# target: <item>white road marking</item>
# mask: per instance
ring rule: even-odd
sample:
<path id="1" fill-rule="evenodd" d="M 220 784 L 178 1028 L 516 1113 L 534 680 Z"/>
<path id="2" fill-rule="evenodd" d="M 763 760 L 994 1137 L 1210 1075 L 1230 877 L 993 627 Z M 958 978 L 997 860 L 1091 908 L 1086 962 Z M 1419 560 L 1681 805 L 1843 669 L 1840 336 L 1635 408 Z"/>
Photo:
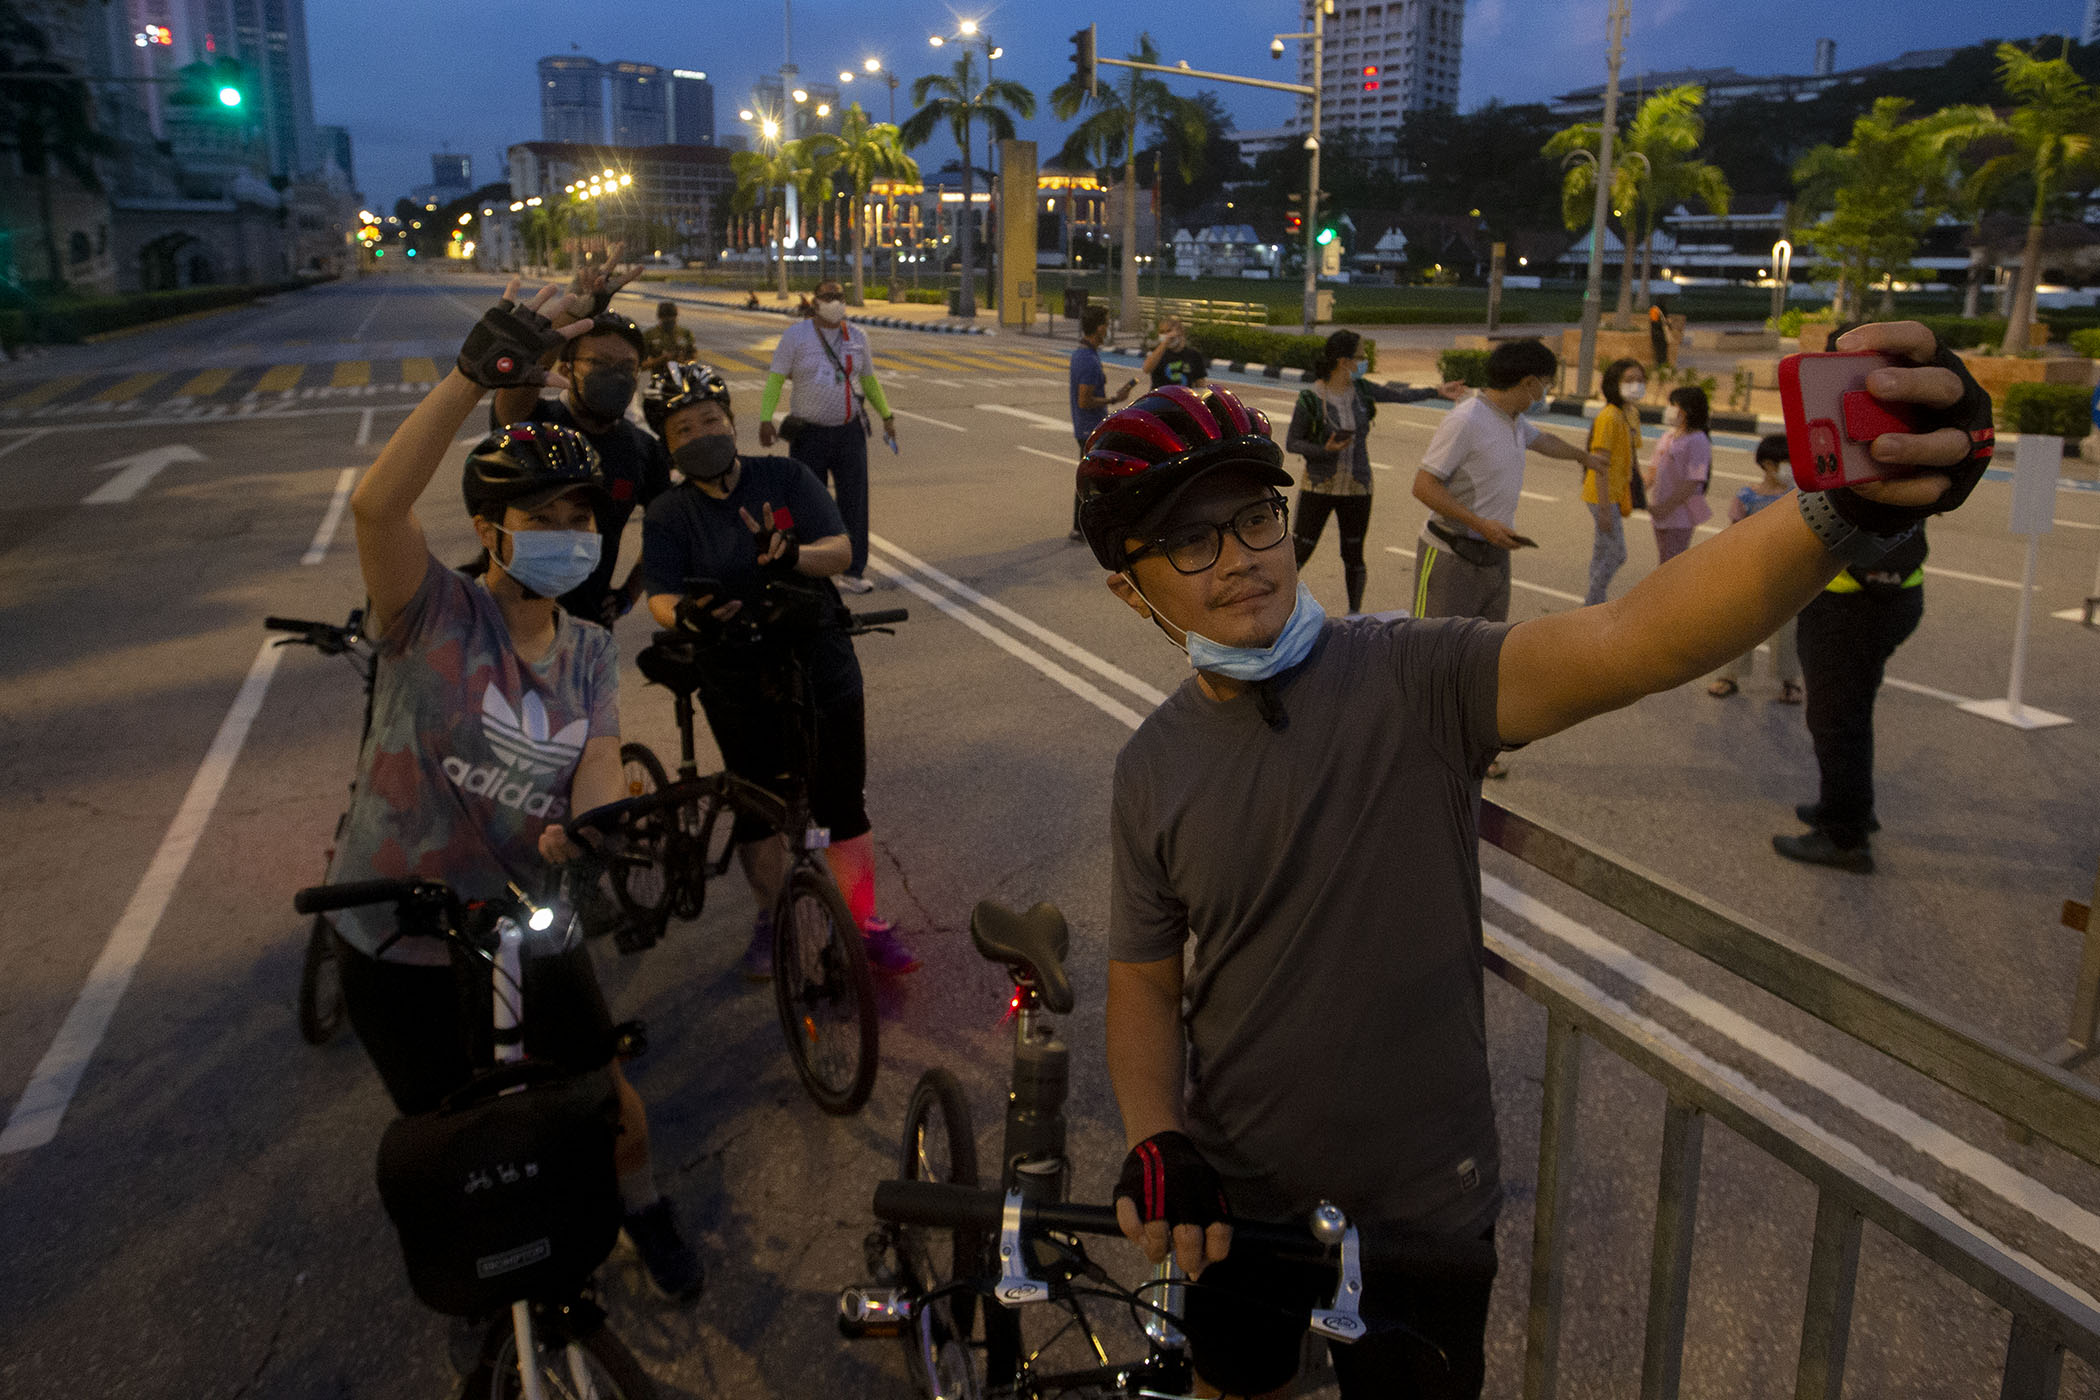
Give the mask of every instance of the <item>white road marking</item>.
<path id="1" fill-rule="evenodd" d="M 376 409 L 368 408 L 362 410 L 360 425 L 355 440 L 355 445 L 360 447 L 369 446 L 371 430 Z"/>
<path id="2" fill-rule="evenodd" d="M 1518 587 L 1560 600 L 1583 606 L 1586 600 L 1581 596 L 1513 577 L 1510 581 L 1514 587 Z M 1386 551 L 1413 561 L 1416 557 L 1415 551 L 1407 550 L 1392 546 L 1387 546 Z"/>
<path id="3" fill-rule="evenodd" d="M 1014 449 L 1020 451 L 1058 462 L 1067 466 L 1076 466 L 1076 458 L 1072 454 L 1051 452 L 1046 450 L 1032 447 L 1022 444 L 1016 444 Z"/>
<path id="4" fill-rule="evenodd" d="M 341 471 L 332 497 L 310 545 L 300 560 L 302 565 L 311 566 L 322 562 L 338 527 L 349 497 L 361 473 L 360 467 L 346 467 Z"/>
<path id="5" fill-rule="evenodd" d="M 132 500 L 164 469 L 173 464 L 207 460 L 201 452 L 182 444 L 172 444 L 153 448 L 102 464 L 94 470 L 114 471 L 115 475 L 82 499 L 82 505 L 102 505 L 126 503 Z"/>
<path id="6" fill-rule="evenodd" d="M 388 298 L 389 292 L 383 290 L 367 314 L 360 323 L 349 339 L 353 342 L 361 341 L 372 320 Z"/>
<path id="7" fill-rule="evenodd" d="M 1561 498 L 1557 496 L 1540 493 L 1528 490 L 1520 490 L 1520 496 L 1524 499 L 1550 504 L 1559 502 Z"/>
<path id="8" fill-rule="evenodd" d="M 50 1142 L 177 887 L 224 788 L 283 653 L 273 642 L 263 642 L 189 789 L 133 895 L 117 921 L 82 990 L 0 1133 L 0 1155 L 37 1148 Z"/>
<path id="9" fill-rule="evenodd" d="M 966 429 L 958 425 L 940 419 L 893 407 L 893 411 L 896 416 L 940 427 L 958 433 L 967 433 Z"/>
<path id="10" fill-rule="evenodd" d="M 1067 433 L 1071 431 L 1069 422 L 1007 405 L 979 403 L 973 407 L 981 411 L 1001 414 L 1023 420 L 1036 427 Z"/>
<path id="11" fill-rule="evenodd" d="M 2088 530 L 2100 530 L 2100 524 L 2071 520 L 2060 518 L 2054 518 L 2053 525 L 2060 527 Z"/>
<path id="12" fill-rule="evenodd" d="M 1922 684 L 1885 676 L 1883 683 L 1888 686 L 1956 705 L 1973 703 L 1969 698 L 1940 689 Z"/>
<path id="13" fill-rule="evenodd" d="M 16 450 L 44 435 L 49 429 L 40 428 L 24 431 L 23 435 L 0 447 L 0 457 L 4 457 Z"/>

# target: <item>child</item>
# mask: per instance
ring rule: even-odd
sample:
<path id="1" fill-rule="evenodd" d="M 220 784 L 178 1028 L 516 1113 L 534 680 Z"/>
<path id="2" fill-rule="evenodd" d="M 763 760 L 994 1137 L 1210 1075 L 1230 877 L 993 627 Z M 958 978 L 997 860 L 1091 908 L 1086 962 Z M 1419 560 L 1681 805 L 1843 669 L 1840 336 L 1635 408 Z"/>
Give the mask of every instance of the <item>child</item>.
<path id="1" fill-rule="evenodd" d="M 1649 509 L 1657 545 L 1659 566 L 1667 563 L 1689 546 L 1697 527 L 1712 516 L 1704 497 L 1711 479 L 1711 445 L 1708 431 L 1709 405 L 1703 389 L 1689 385 L 1673 391 L 1669 397 L 1668 430 L 1658 445 L 1648 473 Z"/>
<path id="2" fill-rule="evenodd" d="M 1763 437 L 1756 450 L 1756 463 L 1762 475 L 1759 483 L 1741 488 L 1729 506 L 1730 523 L 1739 522 L 1786 496 L 1792 488 L 1786 477 L 1789 458 L 1787 442 L 1783 433 Z M 1789 618 L 1770 639 L 1781 689 L 1778 698 L 1780 703 L 1799 704 L 1803 698 L 1797 649 L 1795 619 Z M 1729 664 L 1710 685 L 1707 692 L 1716 698 L 1724 698 L 1737 694 L 1740 679 L 1753 669 L 1754 651 Z"/>

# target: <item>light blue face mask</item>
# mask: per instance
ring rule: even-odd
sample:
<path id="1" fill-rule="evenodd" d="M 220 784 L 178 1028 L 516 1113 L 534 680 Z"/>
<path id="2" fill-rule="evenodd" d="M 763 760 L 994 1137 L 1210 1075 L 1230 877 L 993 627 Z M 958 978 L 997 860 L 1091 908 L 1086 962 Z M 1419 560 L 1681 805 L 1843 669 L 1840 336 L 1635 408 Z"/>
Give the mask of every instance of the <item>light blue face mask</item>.
<path id="1" fill-rule="evenodd" d="M 495 527 L 511 537 L 512 558 L 501 567 L 524 588 L 545 598 L 557 598 L 586 582 L 601 559 L 601 537 L 594 531 L 552 530 L 508 531 Z"/>
<path id="2" fill-rule="evenodd" d="M 1184 648 L 1194 669 L 1245 682 L 1264 681 L 1296 666 L 1308 656 L 1326 620 L 1324 610 L 1301 580 L 1298 586 L 1294 608 L 1275 643 L 1267 647 L 1237 647 L 1224 645 L 1193 631 L 1185 632 Z"/>
<path id="3" fill-rule="evenodd" d="M 1354 364 L 1351 377 L 1353 381 L 1362 382 L 1368 373 L 1368 365 L 1366 361 L 1359 359 Z"/>

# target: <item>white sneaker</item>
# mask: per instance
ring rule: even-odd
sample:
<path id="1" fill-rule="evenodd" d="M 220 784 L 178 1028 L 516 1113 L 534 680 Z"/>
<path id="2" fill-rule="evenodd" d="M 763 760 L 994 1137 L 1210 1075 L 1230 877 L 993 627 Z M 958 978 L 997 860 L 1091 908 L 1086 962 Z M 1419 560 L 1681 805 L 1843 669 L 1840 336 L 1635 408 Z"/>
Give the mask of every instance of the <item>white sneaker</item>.
<path id="1" fill-rule="evenodd" d="M 851 594 L 865 594 L 871 591 L 874 585 L 862 576 L 854 574 L 843 574 L 836 577 L 835 582 L 842 589 Z"/>

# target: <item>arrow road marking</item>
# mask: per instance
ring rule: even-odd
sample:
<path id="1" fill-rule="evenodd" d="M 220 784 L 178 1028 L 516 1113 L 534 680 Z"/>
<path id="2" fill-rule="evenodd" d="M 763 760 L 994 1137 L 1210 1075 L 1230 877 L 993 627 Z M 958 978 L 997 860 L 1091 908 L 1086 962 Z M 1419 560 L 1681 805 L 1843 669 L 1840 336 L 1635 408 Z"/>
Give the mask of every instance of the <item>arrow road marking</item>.
<path id="1" fill-rule="evenodd" d="M 155 448 L 102 464 L 98 470 L 115 471 L 116 475 L 81 500 L 83 505 L 103 505 L 129 502 L 165 468 L 173 464 L 207 460 L 203 454 L 186 445 L 176 444 Z"/>

